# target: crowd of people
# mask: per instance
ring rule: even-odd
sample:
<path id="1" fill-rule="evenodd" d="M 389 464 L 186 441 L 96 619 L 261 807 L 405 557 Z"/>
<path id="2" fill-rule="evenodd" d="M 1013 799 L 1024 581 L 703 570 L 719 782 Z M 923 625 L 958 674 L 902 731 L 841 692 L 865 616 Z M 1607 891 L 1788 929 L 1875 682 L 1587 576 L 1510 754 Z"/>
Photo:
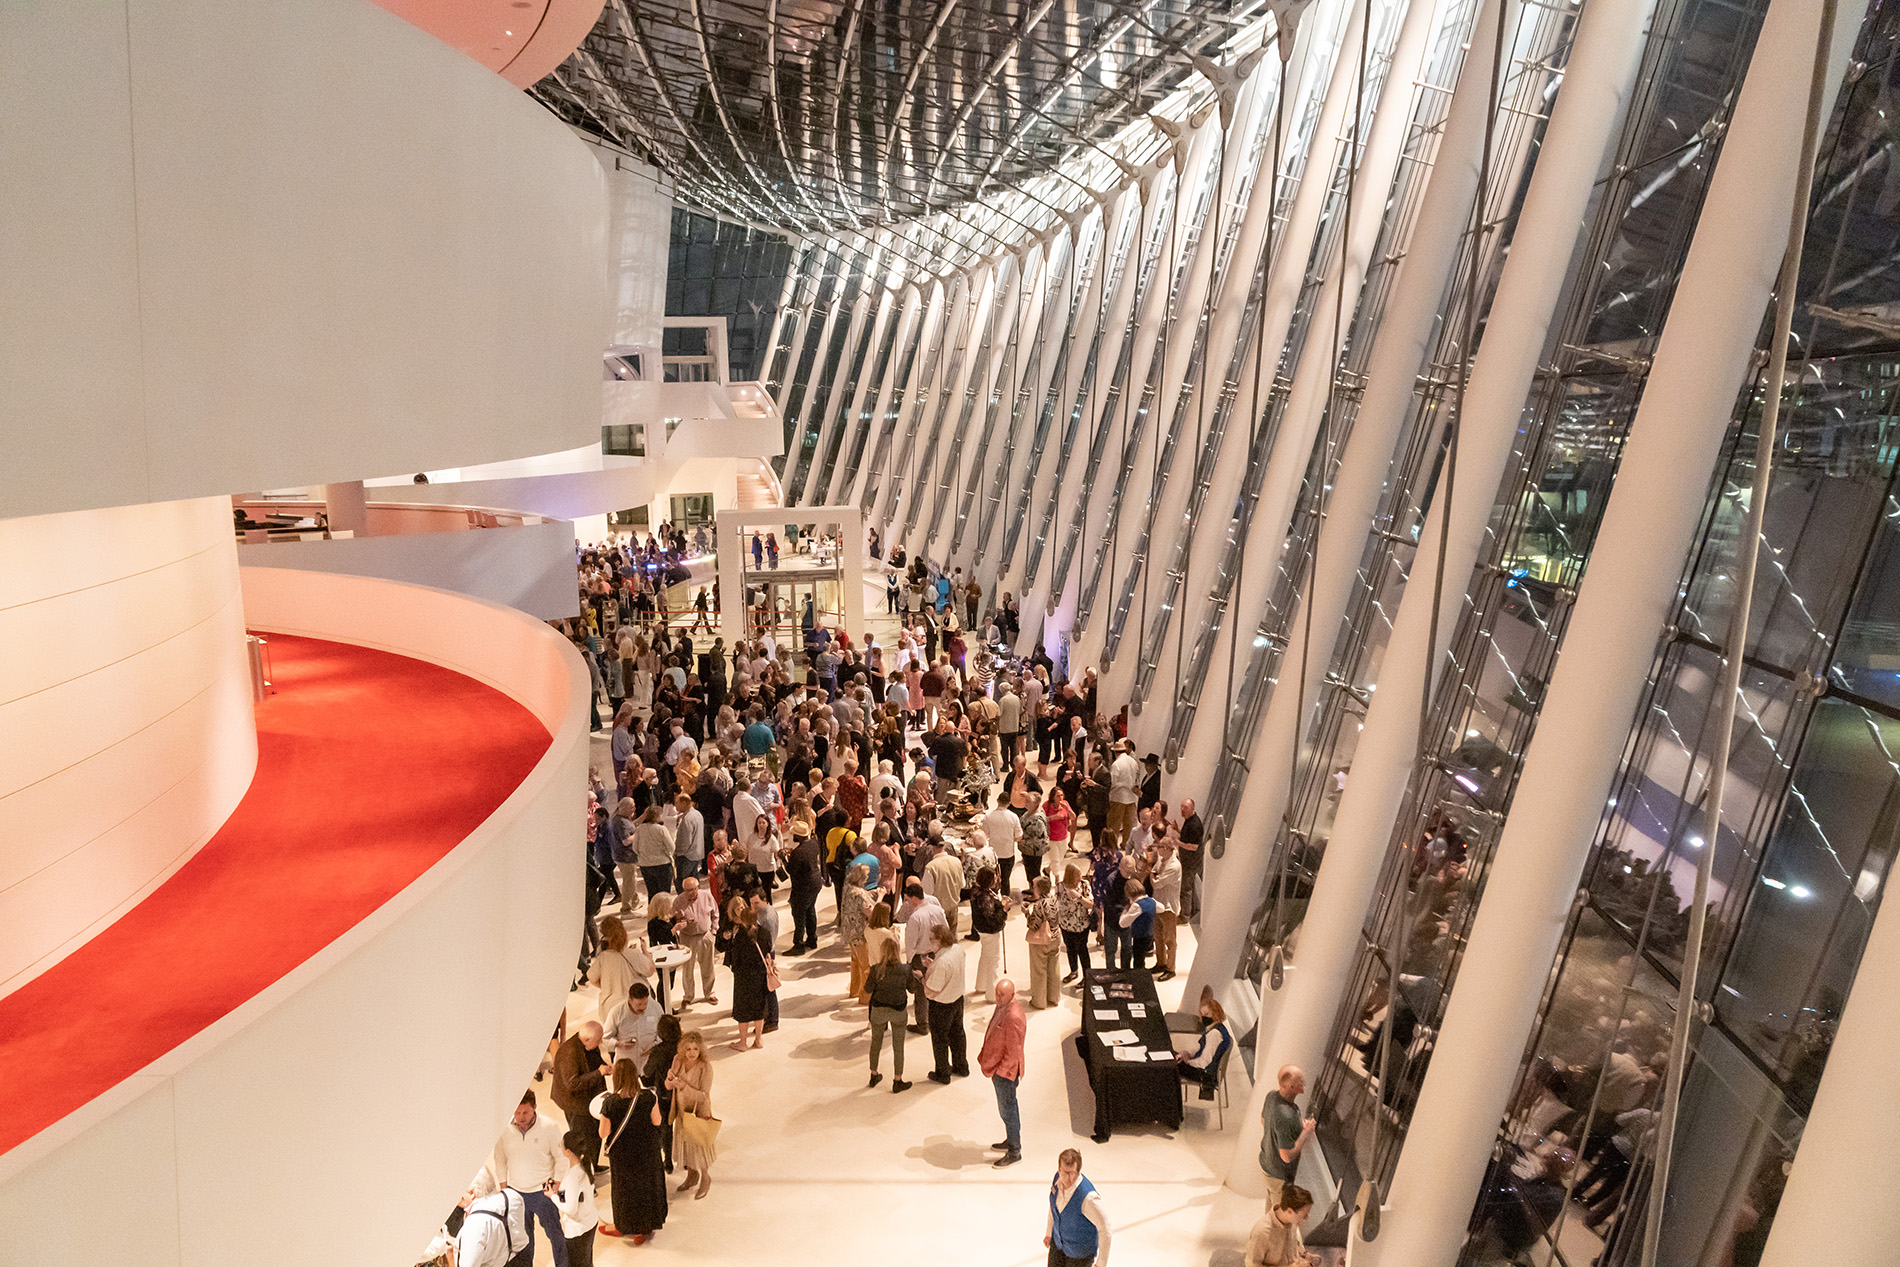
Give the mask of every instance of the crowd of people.
<path id="1" fill-rule="evenodd" d="M 606 550 L 582 559 L 584 594 L 606 585 L 606 601 L 570 627 L 605 702 L 607 761 L 592 774 L 586 825 L 586 923 L 576 985 L 597 992 L 594 1015 L 556 1033 L 545 1088 L 567 1125 L 554 1126 L 529 1093 L 458 1212 L 462 1238 L 519 1252 L 536 1224 L 555 1239 L 559 1267 L 590 1264 L 595 1235 L 645 1242 L 664 1228 L 669 1200 L 711 1191 L 718 1135 L 706 1025 L 729 1014 L 734 1051 L 760 1051 L 779 1027 L 780 962 L 832 943 L 848 952 L 840 1003 L 865 1007 L 869 1086 L 896 1094 L 973 1075 L 966 1001 L 991 1005 L 976 1041 L 975 1071 L 991 1083 L 1003 1129 L 992 1164 L 1003 1169 L 1025 1158 L 1017 1091 L 1025 1072 L 1026 1011 L 1064 1007 L 1092 965 L 1152 970 L 1163 981 L 1179 971 L 1176 929 L 1197 910 L 1204 829 L 1193 801 L 1167 802 L 1158 757 L 1137 755 L 1121 714 L 1100 708 L 1093 671 L 1070 681 L 1041 649 L 1020 663 L 1003 650 L 1013 605 L 999 600 L 977 636 L 981 589 L 973 580 L 893 572 L 906 596 L 893 646 L 813 622 L 796 648 L 768 636 L 737 640 L 618 618 L 641 584 L 640 554 Z M 1051 1188 L 1046 1242 L 1052 1264 L 1107 1264 L 1110 1235 L 1099 1201 L 1073 1149 L 1063 1151 Z M 1176 1059 L 1183 1084 L 1211 1100 L 1234 1038 L 1211 992 L 1201 999 L 1198 1036 Z M 1003 936 L 1019 920 L 1029 952 L 1026 991 L 1001 968 Z M 663 1007 L 662 960 L 678 974 L 677 991 Z M 609 1200 L 596 1209 L 594 1191 L 610 1175 Z"/>

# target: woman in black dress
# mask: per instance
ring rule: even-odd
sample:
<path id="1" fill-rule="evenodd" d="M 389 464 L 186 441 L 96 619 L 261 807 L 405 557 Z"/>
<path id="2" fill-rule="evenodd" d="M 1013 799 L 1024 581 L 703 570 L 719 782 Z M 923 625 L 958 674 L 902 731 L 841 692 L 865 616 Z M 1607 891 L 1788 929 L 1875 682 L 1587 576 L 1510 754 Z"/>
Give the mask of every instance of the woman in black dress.
<path id="1" fill-rule="evenodd" d="M 654 1090 L 663 1121 L 670 1121 L 672 1116 L 672 1095 L 665 1085 L 665 1079 L 674 1061 L 682 1034 L 682 1029 L 677 1015 L 665 1014 L 657 1022 L 657 1041 L 648 1055 L 643 1074 L 644 1084 Z M 670 1130 L 662 1130 L 662 1149 L 665 1171 L 670 1174 L 674 1168 L 672 1136 Z"/>
<path id="2" fill-rule="evenodd" d="M 665 1176 L 661 1154 L 662 1117 L 654 1091 L 643 1087 L 633 1061 L 623 1059 L 614 1065 L 614 1088 L 602 1101 L 601 1129 L 611 1172 L 612 1227 L 601 1229 L 608 1236 L 630 1237 L 635 1245 L 648 1241 L 665 1222 L 668 1208 Z"/>
<path id="3" fill-rule="evenodd" d="M 733 1019 L 740 1024 L 739 1038 L 730 1045 L 736 1050 L 762 1047 L 762 1037 L 768 1002 L 767 966 L 770 956 L 770 950 L 749 902 L 744 897 L 735 897 L 729 908 L 729 915 L 734 927 L 728 962 L 733 974 L 734 988 Z"/>

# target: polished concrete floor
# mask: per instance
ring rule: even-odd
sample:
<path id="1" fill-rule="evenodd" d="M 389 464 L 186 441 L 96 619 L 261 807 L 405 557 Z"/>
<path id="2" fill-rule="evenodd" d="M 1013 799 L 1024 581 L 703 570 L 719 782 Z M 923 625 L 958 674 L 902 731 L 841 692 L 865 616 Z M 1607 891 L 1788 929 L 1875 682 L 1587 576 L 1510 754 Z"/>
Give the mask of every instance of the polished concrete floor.
<path id="1" fill-rule="evenodd" d="M 645 1247 L 597 1237 L 598 1262 L 831 1264 L 912 1260 L 1009 1266 L 1041 1263 L 1047 1188 L 1061 1149 L 1079 1147 L 1112 1224 L 1111 1261 L 1127 1264 L 1236 1264 L 1259 1204 L 1222 1188 L 1219 1178 L 1233 1151 L 1237 1113 L 1246 1102 L 1245 1074 L 1236 1060 L 1225 1132 L 1191 1095 L 1183 1128 L 1119 1127 L 1108 1145 L 1091 1143 L 1093 1101 L 1071 1039 L 1080 1027 L 1080 1004 L 1069 990 L 1060 1008 L 1028 1012 L 1027 1070 L 1021 1088 L 1025 1161 L 998 1172 L 987 1144 L 1003 1136 L 991 1086 L 980 1074 L 945 1087 L 930 1083 L 929 1040 L 913 1037 L 906 1053 L 910 1091 L 891 1093 L 891 1051 L 883 1053 L 884 1083 L 867 1088 L 867 1009 L 842 997 L 848 966 L 831 930 L 829 896 L 821 899 L 821 951 L 808 957 L 782 959 L 781 1026 L 761 1049 L 738 1053 L 725 1046 L 735 1034 L 723 972 L 719 1006 L 689 1008 L 681 1019 L 705 1035 L 715 1069 L 714 1112 L 723 1122 L 712 1188 L 704 1200 L 674 1197 L 666 1227 Z M 966 1006 L 972 1066 L 991 1007 L 973 995 Z M 1027 961 L 1020 920 L 1007 933 L 1009 963 L 1020 973 Z M 570 997 L 570 1024 L 593 1015 L 594 991 L 584 988 Z M 1177 1005 L 1182 979 L 1159 984 L 1163 1005 Z"/>

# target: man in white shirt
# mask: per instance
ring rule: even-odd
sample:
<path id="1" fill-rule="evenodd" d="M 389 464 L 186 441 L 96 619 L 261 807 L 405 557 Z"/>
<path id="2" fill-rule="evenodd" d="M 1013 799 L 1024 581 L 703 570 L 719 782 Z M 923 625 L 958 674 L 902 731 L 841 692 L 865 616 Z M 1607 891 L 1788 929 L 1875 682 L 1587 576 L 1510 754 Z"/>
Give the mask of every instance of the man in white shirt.
<path id="1" fill-rule="evenodd" d="M 1137 815 L 1137 824 L 1129 834 L 1123 848 L 1126 853 L 1142 854 L 1150 848 L 1154 840 L 1153 810 L 1139 809 Z"/>
<path id="2" fill-rule="evenodd" d="M 1010 881 L 1023 829 L 1021 819 L 1008 807 L 1004 792 L 995 793 L 994 807 L 987 812 L 980 823 L 987 842 L 996 855 L 1001 893 L 1007 895 L 1010 891 Z"/>
<path id="3" fill-rule="evenodd" d="M 929 1026 L 935 1066 L 928 1076 L 933 1082 L 946 1085 L 956 1076 L 968 1076 L 967 1042 L 964 1026 L 964 999 L 967 987 L 966 956 L 947 925 L 939 924 L 931 930 L 936 949 L 924 978 L 924 990 L 929 1002 Z"/>
<path id="4" fill-rule="evenodd" d="M 1172 837 L 1166 837 L 1158 842 L 1150 878 L 1151 894 L 1156 904 L 1156 944 L 1157 980 L 1168 980 L 1176 975 L 1176 938 L 1182 894 L 1183 867 L 1176 855 L 1175 843 Z"/>
<path id="5" fill-rule="evenodd" d="M 751 860 L 751 845 L 759 817 L 764 811 L 762 805 L 747 786 L 739 786 L 732 799 L 733 830 L 732 837 L 734 847 L 739 856 Z"/>
<path id="6" fill-rule="evenodd" d="M 698 747 L 697 742 L 684 732 L 682 723 L 676 720 L 670 726 L 672 739 L 663 759 L 667 767 L 676 767 L 678 763 L 688 753 L 696 752 Z"/>
<path id="7" fill-rule="evenodd" d="M 929 1032 L 927 1003 L 923 979 L 935 943 L 934 934 L 937 928 L 950 929 L 944 909 L 934 897 L 927 896 L 922 881 L 913 877 L 904 882 L 904 899 L 897 912 L 904 925 L 903 951 L 910 969 L 915 1021 L 909 1028 L 912 1033 L 922 1034 Z"/>
<path id="8" fill-rule="evenodd" d="M 657 1042 L 657 1026 L 660 1010 L 652 1004 L 649 987 L 643 982 L 635 981 L 629 989 L 627 1000 L 616 1005 L 608 1012 L 603 1031 L 602 1046 L 613 1063 L 625 1058 L 633 1060 L 637 1068 L 644 1068 L 647 1055 Z"/>
<path id="9" fill-rule="evenodd" d="M 878 772 L 870 779 L 867 789 L 867 803 L 874 811 L 884 790 L 888 788 L 901 801 L 905 794 L 903 782 L 894 772 L 894 763 L 887 758 L 879 762 Z"/>
<path id="10" fill-rule="evenodd" d="M 533 1238 L 527 1215 L 525 1197 L 511 1190 L 503 1189 L 486 1197 L 464 1196 L 463 1203 L 465 1213 L 461 1229 L 449 1247 L 449 1263 L 454 1267 L 525 1267 L 532 1262 Z"/>
<path id="11" fill-rule="evenodd" d="M 1110 767 L 1109 810 L 1104 839 L 1112 837 L 1118 842 L 1126 841 L 1134 826 L 1142 772 L 1141 763 L 1134 757 L 1134 746 L 1131 740 L 1123 739 L 1118 742 L 1119 753 Z"/>
<path id="12" fill-rule="evenodd" d="M 566 1169 L 561 1132 L 553 1122 L 538 1115 L 533 1090 L 525 1092 L 508 1126 L 503 1131 L 485 1167 L 486 1182 L 478 1175 L 477 1189 L 492 1183 L 495 1189 L 510 1189 L 521 1197 L 526 1212 L 540 1224 L 552 1243 L 556 1267 L 567 1267 L 567 1255 L 556 1206 L 544 1190 L 547 1185 L 557 1182 Z"/>

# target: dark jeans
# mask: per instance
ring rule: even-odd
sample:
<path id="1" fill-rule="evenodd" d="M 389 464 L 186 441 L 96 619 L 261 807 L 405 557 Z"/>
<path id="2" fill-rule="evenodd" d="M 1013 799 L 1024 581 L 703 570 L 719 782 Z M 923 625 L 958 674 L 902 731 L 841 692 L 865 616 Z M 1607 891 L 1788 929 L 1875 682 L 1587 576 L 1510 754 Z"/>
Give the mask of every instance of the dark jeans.
<path id="1" fill-rule="evenodd" d="M 550 1196 L 541 1191 L 525 1192 L 515 1189 L 523 1199 L 527 1213 L 539 1224 L 550 1240 L 556 1267 L 569 1267 L 565 1239 L 559 1223 L 558 1208 Z M 532 1241 L 532 1225 L 529 1235 Z"/>
<path id="2" fill-rule="evenodd" d="M 1070 973 L 1085 973 L 1091 966 L 1088 944 L 1088 930 L 1075 931 L 1061 930 Z"/>
<path id="3" fill-rule="evenodd" d="M 928 1004 L 930 1016 L 930 1034 L 933 1050 L 934 1072 L 944 1075 L 968 1076 L 969 1070 L 966 1035 L 964 1025 L 964 999 L 959 998 L 946 1004 L 932 999 Z"/>
<path id="4" fill-rule="evenodd" d="M 591 1228 L 580 1236 L 566 1239 L 565 1243 L 570 1267 L 593 1267 L 593 1250 L 597 1229 Z"/>
<path id="5" fill-rule="evenodd" d="M 815 948 L 817 944 L 817 924 L 816 907 L 820 890 L 815 889 L 808 892 L 793 888 L 790 905 L 794 929 L 793 947 Z"/>
<path id="6" fill-rule="evenodd" d="M 1004 895 L 1008 895 L 1010 891 L 1011 877 L 1016 859 L 1012 857 L 998 859 L 998 873 L 1000 892 Z"/>
<path id="7" fill-rule="evenodd" d="M 1202 883 L 1204 844 L 1201 848 L 1180 854 L 1182 865 L 1182 884 L 1181 917 L 1184 922 L 1197 918 L 1200 910 L 1200 898 Z"/>
<path id="8" fill-rule="evenodd" d="M 1123 969 L 1137 969 L 1146 970 L 1148 957 L 1153 952 L 1154 942 L 1153 937 L 1143 937 L 1133 936 L 1129 930 L 1120 930 L 1117 940 L 1119 951 L 1119 966 Z"/>
<path id="9" fill-rule="evenodd" d="M 670 863 L 656 866 L 639 866 L 649 899 L 660 893 L 671 891 L 673 887 L 673 866 Z"/>
<path id="10" fill-rule="evenodd" d="M 909 987 L 913 1000 L 916 1025 L 928 1030 L 930 1026 L 929 1002 L 923 992 L 921 975 L 926 969 L 924 956 L 918 955 L 910 957 L 908 964 L 911 972 Z"/>
<path id="11" fill-rule="evenodd" d="M 1000 1076 L 992 1076 L 991 1080 L 995 1091 L 1000 1116 L 1005 1127 L 1006 1151 L 1011 1154 L 1021 1154 L 1021 1122 L 1017 1094 L 1019 1080 L 1008 1079 Z"/>
<path id="12" fill-rule="evenodd" d="M 1084 1258 L 1069 1256 L 1052 1243 L 1049 1248 L 1047 1267 L 1091 1267 L 1095 1261 L 1094 1257 Z"/>

